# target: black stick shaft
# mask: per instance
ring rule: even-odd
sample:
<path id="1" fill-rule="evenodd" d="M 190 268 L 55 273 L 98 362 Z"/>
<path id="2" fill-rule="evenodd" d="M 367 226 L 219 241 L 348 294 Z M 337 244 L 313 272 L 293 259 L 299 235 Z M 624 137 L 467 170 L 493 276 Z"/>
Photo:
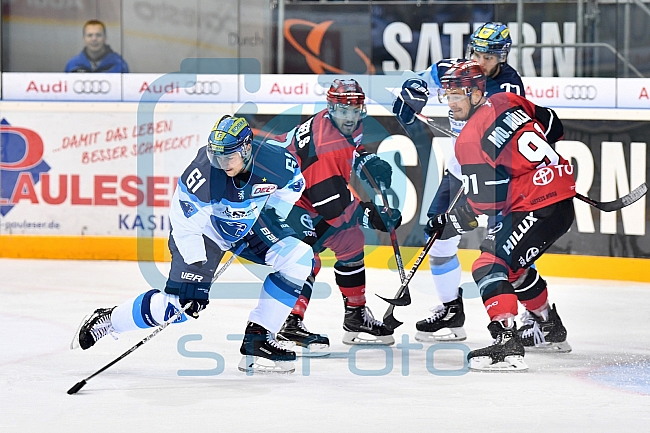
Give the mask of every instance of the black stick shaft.
<path id="1" fill-rule="evenodd" d="M 361 167 L 368 181 L 377 194 L 381 196 L 383 204 L 389 217 L 392 217 L 392 209 L 389 207 L 387 198 L 385 192 L 385 187 L 383 184 L 377 185 L 376 181 L 371 175 L 368 169 L 363 164 Z M 402 258 L 397 239 L 396 232 L 394 227 L 390 227 L 389 232 L 391 243 L 393 248 L 397 266 L 401 281 L 404 281 L 405 277 L 405 271 Z"/>
<path id="2" fill-rule="evenodd" d="M 190 306 L 189 304 L 183 307 L 165 322 L 157 328 L 149 335 L 137 343 L 125 352 L 115 359 L 83 380 L 77 383 L 66 392 L 70 395 L 75 394 L 91 379 L 109 368 L 124 358 L 154 337 L 172 323 L 182 316 Z M 213 279 L 213 281 L 218 278 L 242 251 L 246 244 L 242 243 L 227 262 L 218 270 Z"/>

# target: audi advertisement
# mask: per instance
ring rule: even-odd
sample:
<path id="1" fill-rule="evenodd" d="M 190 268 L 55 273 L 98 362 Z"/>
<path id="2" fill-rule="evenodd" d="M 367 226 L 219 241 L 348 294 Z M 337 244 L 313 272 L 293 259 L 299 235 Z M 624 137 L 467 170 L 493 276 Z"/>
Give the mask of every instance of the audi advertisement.
<path id="1" fill-rule="evenodd" d="M 99 73 L 91 74 L 38 73 L 2 73 L 2 90 L 4 100 L 14 100 L 63 101 L 102 101 L 113 102 L 122 100 L 122 78 L 120 74 Z"/>
<path id="2" fill-rule="evenodd" d="M 147 96 L 163 102 L 258 103 L 323 103 L 325 89 L 334 77 L 354 77 L 367 89 L 369 98 L 373 101 L 387 106 L 391 104 L 395 88 L 399 88 L 403 80 L 402 75 L 316 75 L 312 74 L 292 75 L 262 74 L 252 79 L 245 75 L 127 74 L 92 74 L 92 78 L 77 74 L 47 73 L 2 73 L 3 100 L 12 101 L 76 101 L 111 102 L 115 101 L 136 102 Z M 524 79 L 526 97 L 537 104 L 554 108 L 650 108 L 650 79 L 642 79 L 533 77 Z"/>

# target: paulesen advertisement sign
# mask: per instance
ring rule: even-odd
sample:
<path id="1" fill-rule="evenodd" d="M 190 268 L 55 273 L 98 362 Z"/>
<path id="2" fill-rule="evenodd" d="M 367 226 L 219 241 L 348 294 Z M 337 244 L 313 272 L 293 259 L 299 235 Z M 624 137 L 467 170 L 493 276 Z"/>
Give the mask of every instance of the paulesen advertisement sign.
<path id="1" fill-rule="evenodd" d="M 357 79 L 366 92 L 369 103 L 378 103 L 389 107 L 392 103 L 394 91 L 399 90 L 408 73 L 391 75 L 317 75 L 313 74 L 289 75 L 264 74 L 255 76 L 243 75 L 127 74 L 8 73 L 2 73 L 3 100 L 14 101 L 119 101 L 138 102 L 143 98 L 163 102 L 254 103 L 288 103 L 301 104 L 324 103 L 326 92 L 334 78 L 340 77 Z M 650 108 L 650 79 L 630 78 L 582 78 L 532 77 L 523 79 L 527 98 L 540 105 L 556 108 L 564 107 L 577 108 Z M 437 100 L 433 91 L 430 104 L 443 106 Z"/>

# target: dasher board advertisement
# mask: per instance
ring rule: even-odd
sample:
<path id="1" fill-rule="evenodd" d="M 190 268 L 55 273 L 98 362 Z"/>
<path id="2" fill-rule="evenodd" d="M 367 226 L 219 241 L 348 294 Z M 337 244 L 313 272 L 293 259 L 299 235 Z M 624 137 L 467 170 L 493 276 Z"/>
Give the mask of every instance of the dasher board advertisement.
<path id="1" fill-rule="evenodd" d="M 162 110 L 149 121 L 138 123 L 135 111 L 10 110 L 4 110 L 0 126 L 2 148 L 0 164 L 0 234 L 136 236 L 139 229 L 157 237 L 166 237 L 169 231 L 168 208 L 178 177 L 205 144 L 214 122 L 233 107 L 226 105 L 209 112 L 199 109 L 204 104 L 197 104 L 198 108 L 186 111 Z M 401 245 L 420 246 L 424 243 L 423 227 L 427 220 L 426 212 L 435 193 L 448 156 L 453 150 L 451 138 L 435 136 L 419 121 L 407 135 L 392 115 L 370 115 L 364 119 L 364 146 L 370 151 L 375 151 L 392 166 L 393 178 L 387 199 L 402 212 L 403 222 L 397 233 Z M 566 133 L 554 148 L 575 166 L 577 192 L 600 201 L 610 201 L 626 194 L 648 179 L 648 141 L 650 125 L 649 121 L 607 120 L 573 120 L 559 113 Z M 645 197 L 619 212 L 602 212 L 574 199 L 576 217 L 571 231 L 555 243 L 553 253 L 650 258 L 650 237 L 648 229 L 648 203 Z M 291 115 L 247 115 L 258 137 L 263 136 L 266 125 L 281 125 L 287 131 L 307 118 L 294 110 Z M 482 227 L 463 237 L 462 247 L 477 249 L 486 229 Z M 370 230 L 367 234 L 368 244 L 390 245 L 387 235 Z M 370 199 L 372 193 L 353 175 L 352 186 L 357 193 Z M 446 117 L 435 117 L 436 121 L 445 126 Z"/>

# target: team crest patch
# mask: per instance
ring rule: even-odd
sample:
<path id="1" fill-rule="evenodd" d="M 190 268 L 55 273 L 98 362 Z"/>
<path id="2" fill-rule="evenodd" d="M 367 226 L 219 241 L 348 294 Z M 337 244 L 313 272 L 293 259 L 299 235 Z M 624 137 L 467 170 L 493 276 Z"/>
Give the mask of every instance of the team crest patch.
<path id="1" fill-rule="evenodd" d="M 180 200 L 180 205 L 183 212 L 186 217 L 187 218 L 191 218 L 190 217 L 198 212 L 198 210 L 192 203 L 185 201 Z"/>
<path id="2" fill-rule="evenodd" d="M 251 196 L 252 198 L 265 195 L 269 195 L 276 191 L 278 187 L 274 184 L 255 184 L 252 188 Z"/>

